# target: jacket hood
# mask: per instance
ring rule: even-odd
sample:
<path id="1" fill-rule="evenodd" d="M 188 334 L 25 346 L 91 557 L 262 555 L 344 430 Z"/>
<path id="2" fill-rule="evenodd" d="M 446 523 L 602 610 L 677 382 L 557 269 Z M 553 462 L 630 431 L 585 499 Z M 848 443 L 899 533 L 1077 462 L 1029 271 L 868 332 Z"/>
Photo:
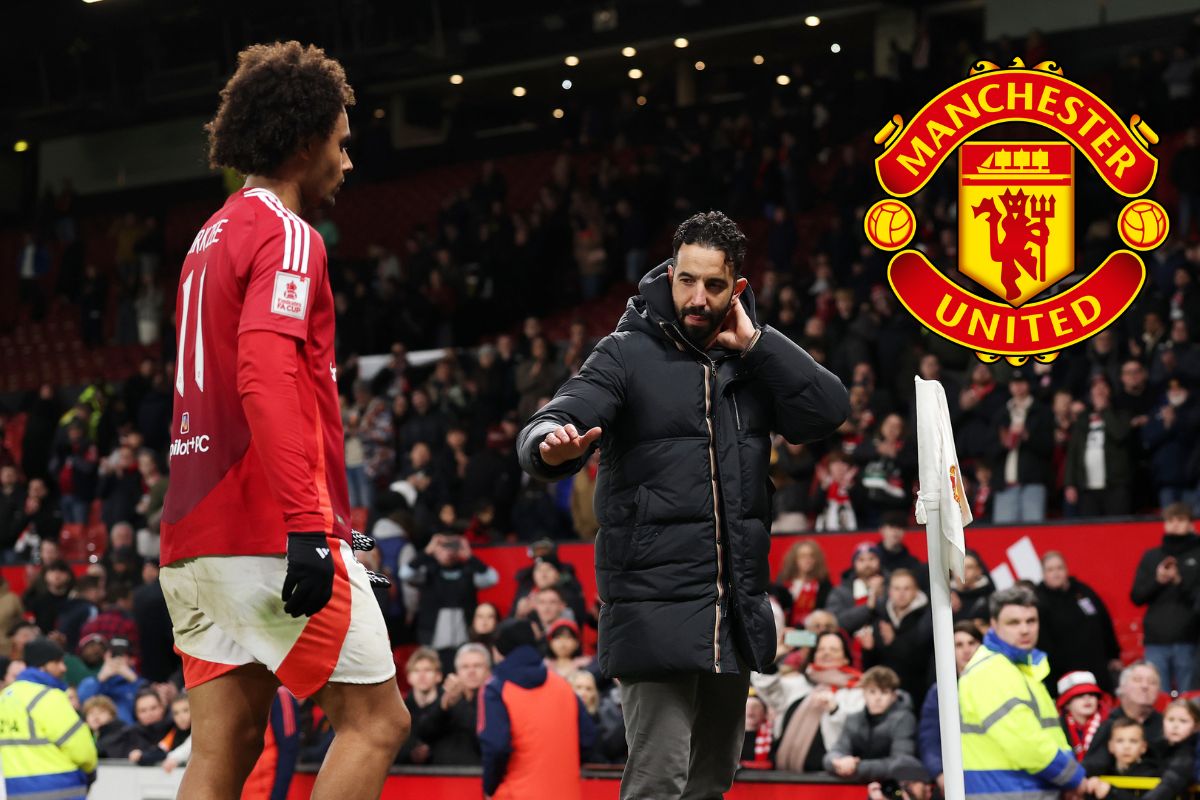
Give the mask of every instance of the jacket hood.
<path id="1" fill-rule="evenodd" d="M 65 691 L 68 685 L 63 681 L 53 676 L 40 668 L 28 667 L 15 677 L 15 681 L 23 681 L 37 684 Z"/>
<path id="2" fill-rule="evenodd" d="M 509 681 L 525 689 L 530 689 L 538 687 L 544 684 L 547 678 L 547 669 L 541 653 L 535 648 L 529 645 L 520 645 L 512 650 L 496 667 L 494 671 L 495 676 L 502 681 Z"/>
<path id="3" fill-rule="evenodd" d="M 905 618 L 920 611 L 930 604 L 927 595 L 922 591 L 919 590 L 911 603 L 902 613 L 897 611 L 894 605 L 890 599 L 885 602 L 885 610 L 889 619 L 893 626 L 898 627 Z"/>
<path id="4" fill-rule="evenodd" d="M 639 331 L 667 339 L 673 338 L 664 329 L 664 325 L 671 329 L 682 338 L 682 333 L 679 329 L 675 311 L 668 268 L 674 266 L 674 259 L 669 259 L 650 270 L 641 280 L 638 286 L 639 294 L 629 298 L 626 308 L 615 331 Z M 740 296 L 743 308 L 755 327 L 759 327 L 752 287 L 748 285 Z"/>

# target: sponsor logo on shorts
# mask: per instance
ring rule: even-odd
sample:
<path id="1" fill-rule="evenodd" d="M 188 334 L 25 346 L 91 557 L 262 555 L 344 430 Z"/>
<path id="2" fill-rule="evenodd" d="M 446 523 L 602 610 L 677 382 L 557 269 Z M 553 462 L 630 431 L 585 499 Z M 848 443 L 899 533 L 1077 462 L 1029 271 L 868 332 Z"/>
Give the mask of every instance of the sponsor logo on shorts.
<path id="1" fill-rule="evenodd" d="M 172 442 L 169 453 L 170 458 L 178 456 L 186 456 L 195 453 L 205 453 L 209 451 L 210 447 L 210 435 L 202 434 L 185 439 L 176 439 Z"/>
<path id="2" fill-rule="evenodd" d="M 327 558 L 330 552 L 329 548 L 317 548 L 317 553 L 322 559 Z"/>

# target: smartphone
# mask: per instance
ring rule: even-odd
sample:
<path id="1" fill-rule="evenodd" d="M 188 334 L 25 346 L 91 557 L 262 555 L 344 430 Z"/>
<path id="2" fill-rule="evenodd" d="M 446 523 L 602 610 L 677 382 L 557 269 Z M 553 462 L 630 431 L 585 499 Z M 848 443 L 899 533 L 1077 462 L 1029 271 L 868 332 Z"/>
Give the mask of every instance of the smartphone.
<path id="1" fill-rule="evenodd" d="M 816 645 L 817 637 L 814 633 L 804 630 L 793 630 L 785 633 L 784 644 L 790 647 L 812 647 Z"/>

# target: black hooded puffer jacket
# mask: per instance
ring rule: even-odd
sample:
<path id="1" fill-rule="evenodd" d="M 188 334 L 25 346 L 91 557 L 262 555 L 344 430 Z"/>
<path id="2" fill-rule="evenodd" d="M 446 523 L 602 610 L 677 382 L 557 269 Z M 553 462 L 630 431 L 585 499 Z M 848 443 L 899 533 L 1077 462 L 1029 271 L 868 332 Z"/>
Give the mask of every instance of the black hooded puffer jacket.
<path id="1" fill-rule="evenodd" d="M 747 667 L 760 671 L 774 660 L 777 639 L 767 594 L 771 483 L 768 476 L 772 430 L 795 443 L 829 436 L 849 414 L 848 395 L 840 381 L 781 333 L 764 326 L 756 344 L 744 355 L 718 347 L 702 352 L 682 335 L 676 322 L 666 262 L 643 277 L 615 332 L 601 340 L 585 364 L 527 424 L 516 444 L 523 469 L 548 481 L 575 473 L 587 457 L 554 467 L 542 463 L 538 444 L 554 426 L 573 423 L 581 433 L 600 425 L 602 458 L 595 493 L 595 509 L 600 525 L 595 551 L 599 598 L 599 662 L 605 675 L 622 678 L 697 671 L 738 672 L 734 646 Z M 750 288 L 741 294 L 742 306 L 758 328 Z"/>

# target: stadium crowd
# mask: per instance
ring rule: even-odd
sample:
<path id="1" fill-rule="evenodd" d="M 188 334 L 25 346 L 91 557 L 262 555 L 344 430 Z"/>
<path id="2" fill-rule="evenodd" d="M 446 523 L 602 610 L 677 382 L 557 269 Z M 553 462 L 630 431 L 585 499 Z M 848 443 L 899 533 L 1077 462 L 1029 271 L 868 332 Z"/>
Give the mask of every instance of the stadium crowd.
<path id="1" fill-rule="evenodd" d="M 795 90 L 759 98 L 758 112 L 708 108 L 651 119 L 628 97 L 612 116 L 581 123 L 573 149 L 599 139 L 618 144 L 560 158 L 531 208 L 509 206 L 506 176 L 489 161 L 474 184 L 444 199 L 435 228 L 414 227 L 401 252 L 373 246 L 367 259 L 340 256 L 336 217 L 314 220 L 334 259 L 339 363 L 349 485 L 379 547 L 358 557 L 394 579 L 379 595 L 394 645 L 419 645 L 403 665 L 414 732 L 398 764 L 479 765 L 478 696 L 491 674 L 491 643 L 505 617 L 528 616 L 543 634 L 547 667 L 569 679 L 599 732 L 585 762 L 618 765 L 626 755 L 619 686 L 601 674 L 587 651 L 596 609 L 556 544 L 595 538 L 596 458 L 574 477 L 548 485 L 521 473 L 513 448 L 518 429 L 584 361 L 611 319 L 574 318 L 565 341 L 550 341 L 545 319 L 562 308 L 628 290 L 663 253 L 663 226 L 693 208 L 722 207 L 746 221 L 759 258 L 752 275 L 760 316 L 802 346 L 850 387 L 852 415 L 830 440 L 802 446 L 776 439 L 772 460 L 774 532 L 879 531 L 856 548 L 851 564 L 829 565 L 812 539 L 793 545 L 772 589 L 780 643 L 774 670 L 756 676 L 746 709 L 744 768 L 818 772 L 874 783 L 871 794 L 925 796 L 941 776 L 926 570 L 904 545 L 916 480 L 912 374 L 944 383 L 976 520 L 1030 524 L 1054 517 L 1112 517 L 1163 510 L 1165 536 L 1129 577 L 1133 601 L 1145 607 L 1145 660 L 1123 666 L 1105 605 L 1057 553 L 1045 553 L 1039 599 L 1042 637 L 1068 743 L 1090 774 L 1191 775 L 1198 711 L 1184 699 L 1156 712 L 1159 691 L 1195 690 L 1200 543 L 1191 526 L 1200 501 L 1200 143 L 1197 139 L 1195 50 L 1127 55 L 1114 105 L 1138 111 L 1184 139 L 1164 179 L 1176 192 L 1172 237 L 1147 260 L 1150 274 L 1140 299 L 1115 325 L 1048 365 L 990 366 L 920 330 L 887 289 L 885 257 L 864 244 L 858 226 L 874 180 L 848 84 L 795 67 Z M 189 716 L 157 572 L 157 528 L 168 481 L 174 337 L 163 307 L 170 280 L 157 223 L 128 214 L 112 229 L 117 272 L 106 278 L 84 263 L 68 189 L 44 207 L 42 225 L 63 247 L 57 286 L 79 307 L 84 338 L 162 346 L 123 386 L 96 380 L 64 407 L 54 386 L 29 396 L 20 454 L 0 451 L 0 564 L 27 565 L 30 586 L 19 598 L 0 583 L 0 672 L 8 683 L 20 672 L 23 647 L 44 632 L 64 650 L 73 697 L 106 756 L 169 769 L 186 762 Z M 986 564 L 973 554 L 954 594 L 958 667 L 961 671 L 986 633 L 992 584 Z M 935 186 L 918 201 L 919 243 L 932 259 L 954 263 L 956 211 L 952 185 Z M 500 579 L 475 550 L 514 541 L 529 544 L 531 560 L 504 609 L 476 599 Z M 103 555 L 77 577 L 58 551 L 61 529 L 98 520 L 108 533 Z M 1113 243 L 1109 210 L 1085 198 L 1081 265 L 1094 265 Z M 320 761 L 332 732 L 307 706 L 301 758 Z M 919 50 L 898 56 L 901 73 L 937 71 Z M 21 282 L 33 318 L 46 311 L 40 282 Z M 388 364 L 371 375 L 361 372 L 360 356 L 388 351 Z M 425 347 L 446 349 L 431 365 L 413 366 L 408 354 Z M 957 78 L 966 57 L 958 49 L 941 55 L 948 76 Z M 32 238 L 21 269 L 47 258 Z M 1044 42 L 1031 35 L 1025 61 L 1032 64 Z"/>

